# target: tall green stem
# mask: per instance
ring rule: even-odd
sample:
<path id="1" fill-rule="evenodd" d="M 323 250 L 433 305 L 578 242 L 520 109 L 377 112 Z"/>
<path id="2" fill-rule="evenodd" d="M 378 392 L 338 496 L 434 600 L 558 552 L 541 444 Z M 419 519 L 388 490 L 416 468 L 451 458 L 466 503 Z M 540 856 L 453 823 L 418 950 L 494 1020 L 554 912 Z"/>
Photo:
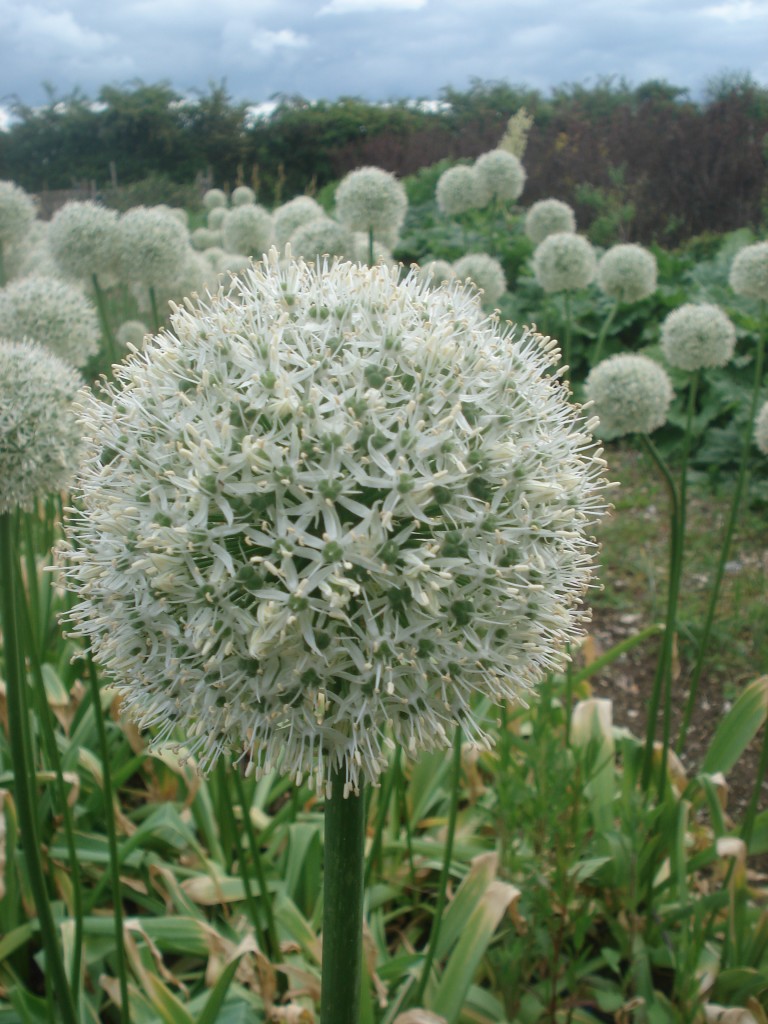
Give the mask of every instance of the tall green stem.
<path id="1" fill-rule="evenodd" d="M 676 628 L 676 621 L 682 559 L 680 549 L 680 505 L 677 489 L 668 467 L 647 435 L 641 434 L 641 441 L 657 467 L 667 488 L 670 504 L 669 572 L 665 627 L 658 659 L 648 711 L 646 738 L 643 760 L 642 779 L 643 788 L 647 790 L 650 784 L 657 719 L 662 697 L 664 694 L 664 740 L 665 744 L 659 778 L 659 792 L 661 797 L 666 781 L 666 757 L 669 739 L 669 722 L 671 707 L 671 668 Z"/>
<path id="2" fill-rule="evenodd" d="M 609 311 L 598 336 L 592 355 L 590 362 L 590 366 L 594 366 L 600 361 L 608 332 L 617 312 L 619 305 L 618 300 L 615 300 Z"/>
<path id="3" fill-rule="evenodd" d="M 323 950 L 321 984 L 321 1024 L 358 1024 L 363 957 L 362 952 L 362 931 L 364 884 L 365 799 L 363 793 L 344 795 L 345 780 L 344 771 L 334 770 L 331 779 L 331 795 L 325 804 L 324 855 Z"/>
<path id="4" fill-rule="evenodd" d="M 571 298 L 570 290 L 566 290 L 564 294 L 564 326 L 563 349 L 563 361 L 564 365 L 572 369 L 571 365 L 572 349 Z M 568 376 L 573 376 L 571 371 Z"/>
<path id="5" fill-rule="evenodd" d="M 743 495 L 745 490 L 754 423 L 762 385 L 766 338 L 768 323 L 766 317 L 766 303 L 763 301 L 761 333 L 757 343 L 753 389 L 749 411 L 743 434 L 738 473 L 714 578 L 709 591 L 709 599 L 695 665 L 691 677 L 688 697 L 677 741 L 677 750 L 682 749 L 697 697 L 716 609 Z"/>
<path id="6" fill-rule="evenodd" d="M 107 314 L 105 297 L 98 280 L 98 275 L 94 272 L 92 279 L 99 317 L 103 336 L 106 342 L 108 359 L 112 365 L 117 361 L 117 352 L 115 340 Z"/>
<path id="7" fill-rule="evenodd" d="M 60 948 L 56 938 L 56 928 L 48 897 L 42 861 L 41 847 L 36 818 L 33 785 L 34 774 L 29 772 L 29 726 L 22 653 L 15 604 L 18 574 L 13 545 L 13 515 L 7 512 L 0 515 L 0 607 L 4 645 L 9 743 L 14 776 L 14 791 L 20 827 L 20 839 L 38 918 L 41 938 L 45 952 L 46 970 L 50 983 L 49 991 L 56 993 L 56 1001 L 64 1024 L 77 1024 L 77 1018 Z"/>

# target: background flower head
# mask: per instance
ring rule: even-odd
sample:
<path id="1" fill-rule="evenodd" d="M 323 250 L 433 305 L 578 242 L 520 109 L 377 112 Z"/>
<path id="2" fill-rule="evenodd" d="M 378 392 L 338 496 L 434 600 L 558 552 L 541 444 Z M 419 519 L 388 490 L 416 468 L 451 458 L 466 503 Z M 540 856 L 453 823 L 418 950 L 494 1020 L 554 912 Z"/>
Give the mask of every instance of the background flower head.
<path id="1" fill-rule="evenodd" d="M 475 162 L 475 169 L 484 189 L 491 199 L 496 199 L 502 202 L 514 202 L 521 194 L 525 185 L 526 173 L 521 161 L 512 153 L 503 149 L 496 149 L 480 155 Z"/>
<path id="2" fill-rule="evenodd" d="M 674 396 L 672 384 L 664 368 L 648 357 L 636 354 L 617 354 L 601 362 L 590 371 L 585 384 L 585 392 L 599 418 L 599 434 L 608 440 L 632 433 L 650 434 L 666 422 L 669 407 Z"/>
<path id="3" fill-rule="evenodd" d="M 436 188 L 436 199 L 439 210 L 446 216 L 458 216 L 471 210 L 484 207 L 488 204 L 490 197 L 474 166 L 458 165 L 445 170 L 439 177 Z"/>
<path id="4" fill-rule="evenodd" d="M 233 190 L 230 198 L 232 207 L 254 204 L 256 201 L 256 193 L 252 188 L 246 185 L 240 185 Z"/>
<path id="5" fill-rule="evenodd" d="M 597 262 L 593 247 L 585 237 L 566 232 L 558 232 L 547 236 L 536 248 L 533 255 L 533 269 L 536 280 L 543 289 L 548 292 L 570 291 L 585 288 L 593 281 L 597 268 Z"/>
<path id="6" fill-rule="evenodd" d="M 298 196 L 273 210 L 273 220 L 275 243 L 279 251 L 283 251 L 286 244 L 297 229 L 305 223 L 326 216 L 323 208 L 316 200 L 309 196 Z"/>
<path id="7" fill-rule="evenodd" d="M 206 210 L 210 211 L 217 208 L 225 208 L 227 205 L 227 197 L 225 192 L 218 188 L 211 188 L 204 193 L 203 198 L 203 205 Z"/>
<path id="8" fill-rule="evenodd" d="M 91 302 L 77 285 L 55 278 L 34 275 L 14 280 L 0 290 L 0 331 L 8 338 L 15 340 L 25 337 L 42 345 L 59 358 L 77 367 L 83 367 L 91 357 L 99 351 L 100 331 L 97 313 Z"/>
<path id="9" fill-rule="evenodd" d="M 768 242 L 763 241 L 747 246 L 740 250 L 734 258 L 729 275 L 729 282 L 732 289 L 736 294 L 761 300 L 768 300 Z"/>
<path id="10" fill-rule="evenodd" d="M 351 231 L 376 232 L 394 228 L 399 230 L 405 218 L 407 207 L 407 197 L 404 185 L 391 173 L 376 167 L 363 167 L 349 173 L 342 179 L 335 193 L 336 217 Z"/>
<path id="11" fill-rule="evenodd" d="M 689 371 L 695 371 L 702 368 L 724 366 L 732 358 L 736 342 L 736 330 L 730 318 L 717 306 L 710 304 L 698 304 L 688 303 L 670 312 L 662 323 L 660 340 L 661 348 L 670 366 Z"/>
<path id="12" fill-rule="evenodd" d="M 121 272 L 127 280 L 137 282 L 147 286 L 162 286 L 178 276 L 187 257 L 190 247 L 188 231 L 167 208 L 137 206 L 120 216 L 118 223 L 118 261 Z"/>
<path id="13" fill-rule="evenodd" d="M 36 217 L 36 210 L 33 198 L 22 188 L 11 181 L 0 181 L 0 249 L 7 244 L 12 244 L 21 240 Z"/>
<path id="14" fill-rule="evenodd" d="M 249 204 L 236 207 L 227 212 L 221 227 L 223 246 L 228 252 L 259 258 L 269 249 L 273 240 L 273 224 L 271 214 L 263 207 L 257 204 Z"/>
<path id="15" fill-rule="evenodd" d="M 116 212 L 91 201 L 79 202 L 68 202 L 58 210 L 51 220 L 48 235 L 49 246 L 62 276 L 90 279 L 92 275 L 109 275 L 115 273 L 118 256 L 118 216 Z"/>
<path id="16" fill-rule="evenodd" d="M 597 268 L 597 284 L 604 294 L 622 303 L 635 303 L 649 296 L 655 292 L 657 284 L 657 266 L 656 259 L 652 252 L 639 245 L 630 243 L 614 245 L 601 256 Z"/>
<path id="17" fill-rule="evenodd" d="M 764 455 L 768 455 L 768 401 L 763 403 L 757 414 L 754 427 L 754 437 L 755 443 L 758 448 Z"/>
<path id="18" fill-rule="evenodd" d="M 274 768 L 312 778 L 320 790 L 338 766 L 353 789 L 363 777 L 376 782 L 393 741 L 411 752 L 446 747 L 457 724 L 473 742 L 487 742 L 471 704 L 478 691 L 496 700 L 520 696 L 562 660 L 563 645 L 582 631 L 582 600 L 593 571 L 592 525 L 603 509 L 603 464 L 567 388 L 548 372 L 560 356 L 554 344 L 532 332 L 501 329 L 464 286 L 426 288 L 413 272 L 401 283 L 398 268 L 280 261 L 275 250 L 226 293 L 174 313 L 173 326 L 115 368 L 116 380 L 85 401 L 82 422 L 90 444 L 67 527 L 70 540 L 65 580 L 75 599 L 70 622 L 114 680 L 128 710 L 163 743 L 178 742 L 208 770 L 220 755 L 245 758 L 260 771 Z"/>
<path id="19" fill-rule="evenodd" d="M 528 210 L 525 217 L 524 227 L 526 235 L 536 245 L 543 241 L 548 235 L 558 233 L 576 233 L 576 219 L 574 210 L 566 203 L 553 197 L 536 201 Z"/>
<path id="20" fill-rule="evenodd" d="M 484 305 L 491 307 L 495 305 L 507 289 L 507 285 L 503 267 L 498 260 L 486 253 L 471 253 L 462 257 L 453 264 L 453 269 L 456 277 L 462 280 L 469 278 L 474 285 L 483 292 L 482 299 Z"/>
<path id="21" fill-rule="evenodd" d="M 30 510 L 36 500 L 63 489 L 69 485 L 79 463 L 81 431 L 75 415 L 74 402 L 82 381 L 76 369 L 39 345 L 26 339 L 16 343 L 0 337 L 0 480 L 0 515 L 18 509 Z"/>

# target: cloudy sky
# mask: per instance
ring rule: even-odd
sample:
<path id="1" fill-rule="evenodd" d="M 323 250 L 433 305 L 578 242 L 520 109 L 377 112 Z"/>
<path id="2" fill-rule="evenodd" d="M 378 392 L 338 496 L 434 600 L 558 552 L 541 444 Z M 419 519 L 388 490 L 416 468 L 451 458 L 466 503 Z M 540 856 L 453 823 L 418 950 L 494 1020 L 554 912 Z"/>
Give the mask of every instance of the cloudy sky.
<path id="1" fill-rule="evenodd" d="M 310 99 L 358 96 L 371 100 L 437 97 L 442 86 L 465 89 L 473 78 L 523 84 L 544 91 L 564 83 L 594 84 L 601 76 L 622 76 L 635 85 L 650 79 L 664 79 L 699 95 L 708 79 L 729 72 L 749 72 L 759 83 L 768 84 L 768 0 L 338 0 L 0 0 L 0 105 L 14 95 L 32 106 L 45 100 L 44 82 L 49 82 L 61 96 L 77 87 L 93 98 L 103 84 L 168 81 L 182 93 L 225 79 L 232 97 L 259 103 L 277 93 L 298 94 Z"/>

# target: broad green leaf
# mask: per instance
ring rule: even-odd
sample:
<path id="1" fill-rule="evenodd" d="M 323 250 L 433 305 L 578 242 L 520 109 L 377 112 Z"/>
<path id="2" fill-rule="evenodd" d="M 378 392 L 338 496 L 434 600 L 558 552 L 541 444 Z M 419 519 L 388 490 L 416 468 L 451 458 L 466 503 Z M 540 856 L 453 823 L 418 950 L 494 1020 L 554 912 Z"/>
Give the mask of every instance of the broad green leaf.
<path id="1" fill-rule="evenodd" d="M 707 773 L 721 772 L 726 773 L 731 769 L 764 723 L 768 709 L 768 674 L 756 679 L 745 688 L 718 726 L 703 763 L 702 770 Z"/>
<path id="2" fill-rule="evenodd" d="M 160 1015 L 164 1024 L 195 1024 L 194 1020 L 180 1001 L 161 980 L 158 976 L 146 971 L 145 981 L 149 990 L 148 994 L 153 1005 Z"/>
<path id="3" fill-rule="evenodd" d="M 197 1024 L 216 1024 L 219 1013 L 227 994 L 228 990 L 237 970 L 240 960 L 240 956 L 236 956 L 224 969 L 217 980 L 209 996 L 201 1013 L 197 1019 Z"/>

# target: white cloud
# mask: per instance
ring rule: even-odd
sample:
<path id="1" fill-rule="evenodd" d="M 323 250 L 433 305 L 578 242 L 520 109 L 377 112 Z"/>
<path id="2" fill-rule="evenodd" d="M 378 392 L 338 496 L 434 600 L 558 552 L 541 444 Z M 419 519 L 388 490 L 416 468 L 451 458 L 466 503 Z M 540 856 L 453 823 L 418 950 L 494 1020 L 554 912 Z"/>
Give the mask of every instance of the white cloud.
<path id="1" fill-rule="evenodd" d="M 69 10 L 55 12 L 28 5 L 23 5 L 9 11 L 3 18 L 3 29 L 19 46 L 29 46 L 57 52 L 98 53 L 114 45 L 118 41 L 116 36 L 95 31 L 80 24 Z"/>
<path id="2" fill-rule="evenodd" d="M 291 29 L 282 29 L 275 31 L 264 29 L 258 29 L 250 36 L 249 43 L 250 49 L 262 55 L 273 53 L 276 49 L 304 49 L 311 44 L 308 36 L 295 32 Z"/>
<path id="3" fill-rule="evenodd" d="M 428 0 L 330 0 L 330 2 L 324 5 L 318 13 L 319 15 L 334 14 L 346 14 L 372 11 L 407 10 L 417 10 L 426 6 Z"/>
<path id="4" fill-rule="evenodd" d="M 752 0 L 731 0 L 729 2 L 707 6 L 701 10 L 704 15 L 731 23 L 750 21 L 760 18 L 765 18 L 768 13 L 768 6 L 764 3 L 757 3 Z"/>

